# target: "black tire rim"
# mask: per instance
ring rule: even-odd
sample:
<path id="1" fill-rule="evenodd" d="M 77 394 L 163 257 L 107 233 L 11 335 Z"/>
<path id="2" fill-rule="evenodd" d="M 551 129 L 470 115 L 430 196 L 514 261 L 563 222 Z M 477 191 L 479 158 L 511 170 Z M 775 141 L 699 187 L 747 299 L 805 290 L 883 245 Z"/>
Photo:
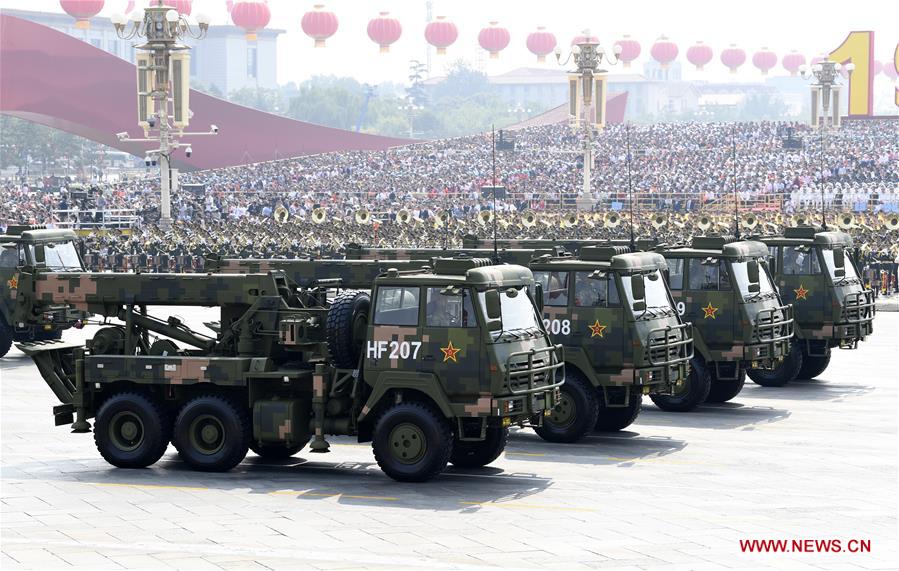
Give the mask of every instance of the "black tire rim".
<path id="1" fill-rule="evenodd" d="M 209 414 L 202 414 L 193 419 L 189 427 L 189 434 L 191 446 L 198 452 L 204 455 L 212 455 L 217 453 L 223 448 L 225 439 L 225 429 L 220 419 L 213 415 Z"/>
<path id="2" fill-rule="evenodd" d="M 567 392 L 562 392 L 561 396 L 551 411 L 547 421 L 558 428 L 566 428 L 572 425 L 577 420 L 577 408 L 573 398 Z"/>
<path id="3" fill-rule="evenodd" d="M 395 459 L 401 463 L 410 465 L 419 461 L 427 453 L 427 444 L 425 436 L 420 427 L 411 423 L 401 423 L 392 429 L 388 437 L 388 441 L 391 454 Z"/>
<path id="4" fill-rule="evenodd" d="M 122 411 L 115 414 L 109 423 L 108 434 L 111 442 L 118 449 L 124 452 L 131 452 L 139 448 L 143 442 L 145 432 L 143 422 L 139 415 L 132 411 Z"/>

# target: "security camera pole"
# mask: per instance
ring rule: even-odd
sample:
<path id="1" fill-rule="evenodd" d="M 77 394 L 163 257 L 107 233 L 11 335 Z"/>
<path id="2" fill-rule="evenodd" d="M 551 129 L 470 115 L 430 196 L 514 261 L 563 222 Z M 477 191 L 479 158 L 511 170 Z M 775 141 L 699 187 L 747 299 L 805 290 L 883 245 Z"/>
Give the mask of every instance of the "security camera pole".
<path id="1" fill-rule="evenodd" d="M 124 15 L 113 15 L 111 20 L 119 37 L 123 39 L 144 38 L 147 42 L 136 47 L 139 51 L 136 64 L 137 76 L 138 123 L 145 133 L 143 138 L 130 138 L 127 132 L 117 134 L 119 140 L 125 142 L 154 142 L 159 148 L 146 151 L 147 164 L 158 163 L 160 168 L 160 213 L 159 226 L 165 230 L 172 226 L 170 194 L 173 186 L 171 163 L 172 153 L 185 146 L 188 158 L 192 152 L 190 145 L 179 141 L 186 135 L 216 135 L 219 129 L 212 124 L 209 132 L 185 132 L 192 114 L 189 108 L 189 60 L 190 48 L 180 42 L 186 35 L 200 40 L 208 33 L 209 19 L 200 13 L 196 17 L 196 27 L 172 7 L 165 5 L 164 0 L 152 0 L 145 10 L 132 12 L 130 30 Z"/>

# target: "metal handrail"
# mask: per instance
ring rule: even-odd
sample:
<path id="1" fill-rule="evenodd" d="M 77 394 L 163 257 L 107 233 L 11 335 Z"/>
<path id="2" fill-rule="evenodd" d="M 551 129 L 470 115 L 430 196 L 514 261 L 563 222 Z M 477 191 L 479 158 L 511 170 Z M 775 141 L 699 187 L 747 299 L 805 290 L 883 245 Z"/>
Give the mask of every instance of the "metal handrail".
<path id="1" fill-rule="evenodd" d="M 861 290 L 861 291 L 849 293 L 844 297 L 842 310 L 840 324 L 859 324 L 873 321 L 876 311 L 876 304 L 874 300 L 873 292 L 869 290 Z M 854 304 L 850 304 L 854 299 Z M 864 297 L 864 303 L 861 301 Z"/>
<path id="2" fill-rule="evenodd" d="M 565 381 L 564 376 L 561 381 L 556 382 L 556 374 L 559 369 L 564 366 L 564 347 L 560 344 L 552 346 L 511 353 L 506 359 L 505 382 L 510 393 L 514 395 L 523 395 L 546 391 L 561 386 Z M 511 378 L 513 374 L 511 367 L 513 358 L 527 355 L 527 369 L 514 372 L 514 376 L 528 376 L 528 388 L 516 390 L 512 387 Z M 535 375 L 552 370 L 552 384 L 534 387 Z M 550 354 L 550 364 L 535 368 L 533 362 L 535 355 L 546 352 Z M 551 361 L 555 359 L 555 364 Z"/>
<path id="3" fill-rule="evenodd" d="M 794 327 L 793 308 L 792 304 L 787 304 L 782 306 L 763 309 L 757 313 L 754 322 L 753 337 L 753 341 L 768 343 L 775 343 L 792 338 L 794 334 Z M 775 337 L 774 330 L 775 327 L 785 327 L 787 333 Z M 774 321 L 774 312 L 782 312 L 784 319 L 783 321 Z M 759 324 L 764 314 L 770 314 L 770 322 L 765 324 Z"/>
<path id="4" fill-rule="evenodd" d="M 675 326 L 670 325 L 663 328 L 657 328 L 649 331 L 647 354 L 647 359 L 652 367 L 677 365 L 677 364 L 688 361 L 694 356 L 693 329 L 692 323 L 683 323 Z M 664 358 L 660 360 L 653 359 L 653 349 L 664 348 Z M 681 331 L 681 336 L 679 340 L 673 342 L 669 340 L 669 333 L 675 331 Z M 657 338 L 654 345 L 653 335 L 661 332 L 664 336 L 664 341 L 659 343 Z M 672 348 L 678 348 L 678 357 L 673 359 L 669 358 Z M 680 347 L 684 347 L 684 355 L 680 355 L 681 351 Z"/>

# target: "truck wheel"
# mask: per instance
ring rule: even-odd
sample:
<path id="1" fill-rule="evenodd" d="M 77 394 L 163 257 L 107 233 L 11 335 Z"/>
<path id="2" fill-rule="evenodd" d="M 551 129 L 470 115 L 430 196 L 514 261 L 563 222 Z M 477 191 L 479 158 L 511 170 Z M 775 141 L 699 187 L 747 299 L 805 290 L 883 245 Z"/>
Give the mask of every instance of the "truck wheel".
<path id="1" fill-rule="evenodd" d="M 595 431 L 613 432 L 622 430 L 632 424 L 640 413 L 642 402 L 642 395 L 636 390 L 630 390 L 625 387 L 607 387 L 606 391 L 610 392 L 613 402 L 621 402 L 623 398 L 622 392 L 629 390 L 628 403 L 625 407 L 612 407 L 606 406 L 601 386 L 597 391 L 598 413 Z"/>
<path id="2" fill-rule="evenodd" d="M 289 458 L 301 451 L 306 445 L 294 445 L 289 447 L 282 444 L 274 444 L 272 443 L 261 445 L 255 442 L 251 442 L 248 447 L 257 455 L 267 460 L 281 460 Z"/>
<path id="3" fill-rule="evenodd" d="M 797 376 L 800 379 L 813 379 L 822 373 L 829 365 L 832 353 L 830 351 L 824 356 L 811 356 L 803 352 L 802 361 L 802 365 Z"/>
<path id="4" fill-rule="evenodd" d="M 237 407 L 227 399 L 216 395 L 204 395 L 195 398 L 183 406 L 175 422 L 173 442 L 186 463 L 196 470 L 207 471 L 227 471 L 239 464 L 246 456 L 252 431 L 248 414 Z"/>
<path id="5" fill-rule="evenodd" d="M 452 453 L 453 443 L 452 431 L 447 420 L 430 406 L 422 402 L 407 401 L 389 407 L 379 418 L 374 428 L 372 446 L 377 463 L 386 474 L 395 480 L 407 482 L 423 482 L 431 479 L 444 470 Z"/>
<path id="6" fill-rule="evenodd" d="M 714 367 L 710 367 L 709 371 L 711 379 L 711 384 L 709 393 L 705 402 L 716 403 L 721 403 L 729 401 L 738 395 L 744 387 L 746 375 L 746 370 L 740 366 L 740 372 L 737 379 L 731 380 L 724 380 L 717 378 Z"/>
<path id="7" fill-rule="evenodd" d="M 651 394 L 650 398 L 660 409 L 672 412 L 687 412 L 692 410 L 707 399 L 711 386 L 711 380 L 705 364 L 699 359 L 695 357 L 690 361 L 691 371 L 680 390 L 673 395 Z"/>
<path id="8" fill-rule="evenodd" d="M 536 433 L 545 440 L 550 442 L 571 443 L 579 441 L 596 426 L 599 409 L 596 396 L 595 390 L 581 373 L 570 369 L 566 369 L 565 381 L 560 388 L 560 398 L 548 415 L 544 416 L 542 426 L 535 428 Z"/>
<path id="9" fill-rule="evenodd" d="M 12 337 L 12 333 L 9 329 L 4 323 L 0 322 L 0 358 L 4 357 L 8 352 L 11 348 L 13 339 Z"/>
<path id="10" fill-rule="evenodd" d="M 105 401 L 97 413 L 94 429 L 95 444 L 102 457 L 112 465 L 122 468 L 144 468 L 153 464 L 161 458 L 167 448 L 171 433 L 171 425 L 170 418 L 156 401 L 141 394 L 130 392 L 124 392 L 112 396 Z"/>
<path id="11" fill-rule="evenodd" d="M 449 460 L 454 466 L 466 468 L 476 468 L 486 466 L 498 458 L 506 446 L 508 437 L 508 428 L 497 426 L 487 428 L 484 441 L 466 441 L 454 440 L 452 453 Z"/>
<path id="12" fill-rule="evenodd" d="M 337 368 L 351 369 L 357 367 L 365 339 L 371 302 L 369 294 L 359 291 L 343 291 L 332 302 L 327 315 L 326 324 L 326 333 L 327 345 L 334 364 Z"/>
<path id="13" fill-rule="evenodd" d="M 776 368 L 771 370 L 751 369 L 747 371 L 748 376 L 757 384 L 766 387 L 778 387 L 783 386 L 792 380 L 796 379 L 802 367 L 803 359 L 802 351 L 798 343 L 791 342 L 789 353 L 784 359 Z"/>

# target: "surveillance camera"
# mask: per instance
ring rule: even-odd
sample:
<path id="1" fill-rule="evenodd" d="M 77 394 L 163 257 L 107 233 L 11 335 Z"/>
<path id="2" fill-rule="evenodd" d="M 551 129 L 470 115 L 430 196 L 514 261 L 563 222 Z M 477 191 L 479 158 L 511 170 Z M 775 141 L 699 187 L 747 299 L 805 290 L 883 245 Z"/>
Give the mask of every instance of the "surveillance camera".
<path id="1" fill-rule="evenodd" d="M 213 124 L 210 127 L 211 132 L 215 134 L 216 134 L 219 132 L 219 128 L 217 125 Z"/>
<path id="2" fill-rule="evenodd" d="M 187 158 L 191 157 L 192 153 L 192 148 L 193 147 L 189 146 L 185 149 L 185 154 Z"/>

